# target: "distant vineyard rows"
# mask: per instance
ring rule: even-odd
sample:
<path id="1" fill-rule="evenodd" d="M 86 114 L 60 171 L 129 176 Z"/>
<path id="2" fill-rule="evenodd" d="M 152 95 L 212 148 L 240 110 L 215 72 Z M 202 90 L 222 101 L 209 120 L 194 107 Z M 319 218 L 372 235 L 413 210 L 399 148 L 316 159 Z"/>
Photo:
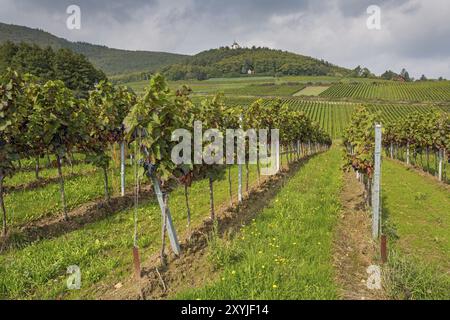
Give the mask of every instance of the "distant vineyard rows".
<path id="1" fill-rule="evenodd" d="M 440 82 L 396 83 L 359 83 L 337 84 L 334 85 L 320 95 L 321 97 L 334 98 L 345 98 L 368 99 L 399 101 L 450 101 L 450 82 L 446 81 Z"/>
<path id="2" fill-rule="evenodd" d="M 338 138 L 342 137 L 343 131 L 349 124 L 351 116 L 358 104 L 354 103 L 338 102 L 328 102 L 322 101 L 304 100 L 296 98 L 280 99 L 296 110 L 303 111 L 311 119 L 316 122 L 329 134 L 334 138 Z M 388 124 L 405 117 L 414 112 L 426 113 L 431 110 L 450 112 L 450 106 L 407 105 L 401 104 L 364 104 L 372 114 L 378 112 L 383 123 Z M 252 98 L 226 98 L 227 104 L 234 105 L 248 105 L 256 99 Z M 264 104 L 268 104 L 271 99 L 266 99 Z"/>

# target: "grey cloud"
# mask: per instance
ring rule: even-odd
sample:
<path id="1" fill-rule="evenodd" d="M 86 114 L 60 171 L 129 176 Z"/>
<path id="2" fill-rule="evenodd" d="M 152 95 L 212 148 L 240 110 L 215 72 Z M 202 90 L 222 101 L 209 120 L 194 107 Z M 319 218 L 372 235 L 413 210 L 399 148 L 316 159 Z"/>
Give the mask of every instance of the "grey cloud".
<path id="1" fill-rule="evenodd" d="M 391 68 L 397 70 L 404 66 L 417 76 L 424 72 L 429 76 L 450 76 L 450 25 L 447 20 L 450 15 L 450 4 L 448 0 L 289 0 L 282 1 L 264 0 L 100 0 L 93 1 L 82 0 L 0 0 L 0 21 L 38 27 L 60 36 L 77 41 L 86 41 L 126 49 L 135 49 L 165 51 L 194 54 L 202 50 L 229 44 L 235 39 L 243 45 L 265 45 L 326 59 L 334 63 L 353 68 L 359 64 L 367 66 L 378 73 Z M 82 8 L 83 28 L 79 31 L 70 31 L 65 28 L 66 9 L 69 4 L 77 4 Z M 382 31 L 368 31 L 365 25 L 367 17 L 366 8 L 374 3 L 382 8 Z"/>

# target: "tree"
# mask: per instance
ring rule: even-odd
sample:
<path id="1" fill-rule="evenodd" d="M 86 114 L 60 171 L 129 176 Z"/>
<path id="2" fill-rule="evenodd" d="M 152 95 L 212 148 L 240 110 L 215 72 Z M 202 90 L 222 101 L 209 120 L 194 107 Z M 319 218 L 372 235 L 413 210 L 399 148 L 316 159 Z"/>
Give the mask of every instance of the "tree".
<path id="1" fill-rule="evenodd" d="M 204 99 L 201 104 L 201 110 L 200 119 L 202 122 L 204 127 L 210 129 L 215 129 L 219 131 L 223 138 L 225 129 L 223 115 L 225 110 L 225 106 L 223 101 L 223 97 L 221 94 L 217 94 L 211 99 Z M 208 165 L 203 168 L 209 181 L 210 197 L 210 212 L 211 220 L 215 221 L 214 189 L 214 182 L 223 179 L 224 173 L 224 165 L 213 163 L 204 163 Z M 214 137 L 214 141 L 211 140 L 211 143 L 206 143 L 203 150 L 208 150 L 208 153 L 214 158 L 218 155 L 214 148 L 214 144 L 216 137 Z M 223 149 L 223 143 L 222 145 L 222 151 Z"/>
<path id="2" fill-rule="evenodd" d="M 67 49 L 61 49 L 55 52 L 51 47 L 41 48 L 36 45 L 31 45 L 26 43 L 22 43 L 17 45 L 11 42 L 7 42 L 0 46 L 0 73 L 4 72 L 6 68 L 11 67 L 23 74 L 30 73 L 39 79 L 40 83 L 45 83 L 51 80 L 61 80 L 69 89 L 73 90 L 76 97 L 80 97 L 87 98 L 89 90 L 93 90 L 95 85 L 106 78 L 103 72 L 97 69 L 89 62 L 85 56 L 73 52 Z"/>
<path id="3" fill-rule="evenodd" d="M 40 126 L 35 126 L 36 123 L 32 121 L 29 121 L 25 135 L 26 136 L 27 150 L 26 154 L 21 155 L 25 158 L 34 158 L 36 162 L 35 173 L 36 180 L 39 180 L 39 174 L 40 170 L 39 163 L 40 158 L 45 154 L 48 148 L 46 142 L 42 138 L 42 132 Z M 32 109 L 35 102 L 35 99 L 38 95 L 42 87 L 36 82 L 36 78 L 27 88 L 25 92 L 30 103 L 30 109 Z M 34 117 L 30 114 L 30 118 Z"/>
<path id="4" fill-rule="evenodd" d="M 361 77 L 365 78 L 369 78 L 374 77 L 374 74 L 367 68 L 363 68 L 362 72 L 361 73 Z"/>
<path id="5" fill-rule="evenodd" d="M 7 221 L 6 210 L 3 197 L 3 183 L 5 178 L 12 175 L 15 170 L 14 162 L 20 159 L 19 155 L 26 149 L 26 143 L 23 138 L 23 134 L 27 124 L 29 112 L 29 102 L 25 93 L 27 83 L 26 77 L 23 77 L 16 72 L 8 69 L 5 75 L 1 77 L 0 82 L 0 205 L 2 212 L 2 235 L 6 237 L 7 231 Z"/>
<path id="6" fill-rule="evenodd" d="M 36 97 L 30 117 L 31 124 L 37 130 L 41 132 L 41 138 L 47 149 L 47 152 L 55 154 L 57 159 L 58 174 L 60 182 L 61 201 L 65 219 L 67 220 L 68 216 L 64 186 L 64 179 L 62 171 L 62 161 L 75 146 L 87 140 L 87 136 L 84 129 L 85 121 L 82 121 L 84 114 L 79 101 L 75 99 L 71 91 L 66 87 L 62 81 L 48 81 L 42 88 Z"/>
<path id="7" fill-rule="evenodd" d="M 409 74 L 405 68 L 403 68 L 400 74 L 400 75 L 404 80 L 408 82 L 411 81 L 410 75 Z"/>
<path id="8" fill-rule="evenodd" d="M 91 91 L 87 105 L 89 114 L 89 122 L 88 131 L 90 139 L 85 148 L 87 155 L 86 160 L 89 162 L 102 169 L 104 178 L 104 188 L 105 198 L 108 202 L 110 199 L 108 177 L 108 170 L 111 158 L 107 151 L 110 144 L 116 142 L 115 132 L 122 120 L 118 116 L 118 110 L 115 106 L 115 91 L 113 86 L 109 83 L 103 81 L 96 86 L 95 90 Z"/>
<path id="9" fill-rule="evenodd" d="M 93 90 L 96 84 L 107 79 L 103 72 L 95 69 L 85 56 L 73 52 L 67 49 L 61 49 L 56 52 L 54 60 L 54 67 L 56 79 L 62 80 L 65 84 L 67 88 L 71 89 L 76 97 L 81 98 L 87 98 L 89 90 Z"/>
<path id="10" fill-rule="evenodd" d="M 381 76 L 381 78 L 385 79 L 386 80 L 392 80 L 398 78 L 399 76 L 398 74 L 390 70 L 388 70 L 384 72 Z"/>
<path id="11" fill-rule="evenodd" d="M 352 75 L 354 77 L 360 77 L 362 73 L 362 69 L 360 65 L 359 65 L 353 70 Z"/>
<path id="12" fill-rule="evenodd" d="M 183 124 L 183 120 L 178 112 L 176 108 L 176 104 L 165 79 L 159 73 L 152 78 L 144 96 L 132 107 L 124 122 L 126 129 L 126 137 L 129 143 L 136 143 L 143 157 L 143 169 L 140 174 L 145 174 L 152 182 L 159 201 L 163 218 L 163 227 L 168 221 L 168 212 L 167 201 L 171 188 L 170 183 L 176 181 L 174 174 L 178 168 L 171 158 L 172 149 L 176 146 L 176 142 L 172 141 L 172 134 L 174 130 L 182 128 Z M 162 200 L 158 191 L 160 188 L 160 181 L 166 193 Z M 164 264 L 165 259 L 164 255 L 165 237 L 163 237 L 161 260 Z"/>
<path id="13" fill-rule="evenodd" d="M 116 89 L 111 83 L 105 81 L 101 81 L 90 94 L 84 114 L 88 117 L 86 128 L 89 138 L 80 148 L 85 152 L 87 161 L 102 169 L 104 178 L 104 191 L 106 201 L 110 200 L 108 177 L 108 170 L 111 158 L 108 152 L 110 146 L 116 143 L 122 143 L 124 139 L 124 129 L 123 122 L 129 111 L 136 101 L 135 95 L 128 91 L 126 88 L 120 87 Z"/>
<path id="14" fill-rule="evenodd" d="M 18 47 L 13 43 L 9 41 L 8 41 L 1 45 L 0 46 L 0 74 L 2 74 L 7 71 L 7 69 L 11 67 L 13 59 L 16 54 L 18 50 Z"/>
<path id="15" fill-rule="evenodd" d="M 192 91 L 189 87 L 183 86 L 177 90 L 174 102 L 178 113 L 183 121 L 182 127 L 179 129 L 185 129 L 189 131 L 193 136 L 194 132 L 194 122 L 199 114 L 200 110 L 193 104 L 190 98 Z M 184 187 L 185 198 L 187 213 L 187 223 L 189 230 L 191 223 L 191 211 L 189 199 L 189 190 L 195 177 L 194 165 L 183 164 L 179 166 L 179 170 L 178 179 Z"/>

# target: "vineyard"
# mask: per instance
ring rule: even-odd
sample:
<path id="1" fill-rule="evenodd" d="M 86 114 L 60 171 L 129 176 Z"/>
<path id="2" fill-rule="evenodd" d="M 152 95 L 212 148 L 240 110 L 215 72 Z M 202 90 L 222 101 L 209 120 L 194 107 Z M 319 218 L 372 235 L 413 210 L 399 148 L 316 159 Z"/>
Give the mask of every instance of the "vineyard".
<path id="1" fill-rule="evenodd" d="M 450 119 L 448 113 L 435 113 L 431 112 L 425 113 L 420 113 L 416 112 L 408 115 L 405 119 L 389 124 L 386 129 L 384 137 L 384 145 L 390 158 L 402 160 L 408 165 L 420 166 L 424 170 L 437 176 L 439 181 L 448 180 L 447 173 L 447 161 L 444 160 L 450 158 L 450 138 L 449 134 L 450 130 Z"/>
<path id="2" fill-rule="evenodd" d="M 438 297 L 450 288 L 450 277 L 439 273 L 448 268 L 448 241 L 438 242 L 432 250 L 435 262 L 432 268 L 429 263 L 413 256 L 409 258 L 401 253 L 406 251 L 411 255 L 411 250 L 403 241 L 398 241 L 400 232 L 405 238 L 414 239 L 420 229 L 418 220 L 423 219 L 422 215 L 425 211 L 436 219 L 442 219 L 443 225 L 433 225 L 423 224 L 422 228 L 427 229 L 421 244 L 413 245 L 421 254 L 429 256 L 424 250 L 439 238 L 436 235 L 432 241 L 433 234 L 448 238 L 448 233 L 444 232 L 448 217 L 445 213 L 450 206 L 448 199 L 448 189 L 429 189 L 437 186 L 429 183 L 424 183 L 418 179 L 416 173 L 406 173 L 412 165 L 417 165 L 419 168 L 435 174 L 438 181 L 446 180 L 446 167 L 449 157 L 447 152 L 450 146 L 450 119 L 448 114 L 443 112 L 411 113 L 404 119 L 387 126 L 382 134 L 380 117 L 363 107 L 359 107 L 352 117 L 351 124 L 346 130 L 344 138 L 345 158 L 345 167 L 357 175 L 355 179 L 364 187 L 364 198 L 367 206 L 372 208 L 372 234 L 375 239 L 380 239 L 380 257 L 382 261 L 392 260 L 388 268 L 386 279 L 388 291 L 391 295 L 403 295 L 401 286 L 408 287 L 413 298 Z M 397 164 L 388 162 L 381 163 L 383 145 L 388 158 L 406 161 L 406 167 L 394 169 Z M 388 237 L 395 243 L 389 254 L 386 246 Z M 430 153 L 434 155 L 434 172 L 430 171 Z M 423 292 L 423 287 L 413 283 L 419 281 L 430 289 L 427 293 Z M 419 188 L 413 186 L 406 181 L 414 180 L 420 184 Z M 407 274 L 414 274 L 415 279 L 407 279 Z M 401 195 L 409 188 L 411 195 Z M 397 211 L 401 211 L 392 218 L 390 214 Z M 423 159 L 424 153 L 427 160 L 425 166 Z M 435 202 L 440 197 L 442 203 Z M 447 259 L 447 262 L 441 262 L 440 259 Z M 395 225 L 400 221 L 401 227 Z M 420 156 L 420 167 L 417 160 Z M 393 179 L 401 179 L 400 183 Z M 410 268 L 408 273 L 405 268 Z M 419 208 L 413 208 L 416 204 Z M 404 225 L 409 224 L 409 228 Z"/>
<path id="3" fill-rule="evenodd" d="M 294 110 L 301 111 L 305 113 L 308 117 L 319 124 L 324 131 L 331 135 L 334 139 L 342 137 L 345 129 L 350 121 L 351 116 L 356 108 L 362 104 L 346 102 L 324 101 L 307 100 L 299 98 L 290 98 L 280 97 L 279 100 L 283 104 L 287 105 Z M 378 113 L 381 121 L 386 124 L 393 123 L 399 119 L 403 119 L 410 114 L 417 112 L 423 114 L 427 114 L 431 111 L 440 112 L 449 112 L 448 107 L 439 105 L 409 104 L 384 104 L 362 103 L 372 113 Z M 232 106 L 249 104 L 257 98 L 234 98 L 226 97 L 225 102 Z M 263 99 L 265 104 L 269 104 L 278 99 Z"/>
<path id="4" fill-rule="evenodd" d="M 335 84 L 319 95 L 322 97 L 331 98 L 347 98 L 362 99 L 379 100 L 402 101 L 413 101 L 417 102 L 422 101 L 450 101 L 450 82 L 446 81 L 442 81 L 438 82 L 427 82 L 405 83 L 392 83 L 388 82 L 370 83 L 357 83 Z"/>
<path id="5" fill-rule="evenodd" d="M 120 311 L 130 316 L 141 308 L 169 319 L 287 319 L 311 306 L 314 315 L 332 308 L 319 308 L 335 300 L 350 313 L 345 301 L 377 301 L 398 306 L 409 300 L 450 300 L 450 49 L 449 0 L 417 1 L 220 1 L 110 1 L 107 6 L 98 1 L 64 1 L 0 0 L 0 293 L 1 313 L 6 320 L 9 304 L 14 318 L 27 309 L 14 306 L 21 301 L 33 301 L 33 313 L 43 300 L 58 306 L 79 301 L 136 301 L 130 313 L 121 306 L 105 309 L 117 316 Z M 48 306 L 42 315 L 68 313 Z"/>
<path id="6" fill-rule="evenodd" d="M 128 225 L 127 232 L 116 233 L 104 225 L 114 222 L 109 219 L 91 224 L 85 229 L 77 229 L 85 224 L 115 213 L 122 217 L 133 216 L 135 266 L 141 264 L 137 246 L 149 240 L 142 241 L 138 235 L 138 224 L 141 210 L 154 212 L 152 222 L 159 215 L 163 215 L 162 224 L 161 262 L 166 264 L 165 235 L 167 230 L 172 250 L 179 256 L 180 250 L 174 224 L 169 208 L 177 205 L 185 202 L 176 200 L 181 184 L 186 205 L 185 211 L 188 229 L 192 222 L 191 212 L 208 210 L 211 222 L 216 220 L 216 201 L 224 202 L 224 193 L 214 189 L 228 187 L 229 200 L 233 206 L 233 178 L 237 166 L 220 165 L 223 156 L 216 153 L 210 144 L 205 143 L 205 150 L 218 159 L 219 164 L 174 165 L 171 150 L 179 143 L 173 140 L 172 131 L 182 128 L 193 134 L 195 120 L 201 120 L 204 125 L 224 133 L 227 128 L 279 129 L 279 140 L 283 153 L 284 164 L 289 166 L 300 160 L 326 150 L 331 146 L 331 138 L 301 112 L 294 111 L 276 102 L 263 106 L 258 100 L 247 107 L 227 107 L 219 95 L 195 105 L 189 97 L 190 89 L 183 87 L 172 93 L 165 81 L 159 74 L 152 78 L 145 95 L 138 97 L 124 88 L 115 88 L 107 82 L 100 82 L 86 100 L 74 98 L 61 81 L 50 81 L 42 85 L 27 75 L 23 76 L 10 70 L 2 78 L 0 90 L 3 109 L 1 139 L 7 143 L 1 147 L 0 194 L 2 213 L 2 251 L 7 252 L 1 256 L 0 295 L 5 298 L 18 298 L 35 294 L 43 294 L 40 289 L 49 285 L 65 271 L 61 267 L 65 263 L 56 252 L 65 252 L 65 259 L 71 257 L 97 277 L 86 281 L 95 282 L 102 278 L 102 271 L 96 269 L 100 264 L 90 265 L 93 261 L 82 258 L 87 247 L 76 250 L 78 240 L 91 238 L 90 233 L 96 230 L 92 250 L 108 247 L 106 232 L 112 232 L 121 249 L 128 246 L 127 237 L 132 233 L 133 227 Z M 201 210 L 197 201 L 188 199 L 193 183 L 207 181 L 210 202 Z M 244 170 L 240 167 L 239 204 L 243 199 L 243 188 L 248 195 L 254 178 L 249 164 L 245 166 L 246 186 L 242 184 Z M 148 199 L 151 190 L 142 189 L 147 178 L 151 181 L 158 205 Z M 121 149 L 120 169 L 110 163 L 117 158 L 117 148 Z M 258 183 L 262 180 L 260 172 L 266 164 L 258 162 L 256 169 Z M 51 288 L 50 297 L 56 298 L 61 289 L 59 285 Z M 22 277 L 21 270 L 35 270 L 28 279 Z M 125 163 L 126 149 L 132 158 L 130 165 Z M 125 213 L 133 198 L 135 209 Z M 158 235 L 155 228 L 151 236 L 153 245 Z M 59 234 L 66 229 L 71 232 L 72 242 L 69 236 Z M 113 260 L 105 264 L 96 259 L 104 267 L 112 267 Z M 34 172 L 30 172 L 29 162 L 36 164 Z M 53 266 L 42 270 L 35 268 L 40 265 Z M 74 231 L 72 223 L 64 225 L 73 219 L 77 220 Z M 119 219 L 117 223 L 131 223 L 128 219 Z M 117 178 L 120 174 L 121 189 L 117 188 Z M 37 239 L 47 239 L 29 247 Z M 71 174 L 64 174 L 64 170 L 70 170 Z M 89 207 L 79 207 L 89 202 Z M 197 223 L 202 216 L 195 216 Z"/>
<path id="7" fill-rule="evenodd" d="M 371 208 L 375 150 L 374 123 L 383 124 L 383 157 L 387 170 L 383 171 L 382 212 L 395 215 L 388 220 L 382 215 L 381 233 L 393 242 L 386 270 L 386 295 L 401 300 L 405 288 L 412 290 L 414 298 L 444 297 L 448 287 L 448 278 L 437 278 L 433 268 L 445 268 L 448 255 L 448 233 L 441 231 L 448 225 L 448 192 L 446 188 L 450 125 L 448 116 L 449 106 L 444 103 L 400 103 L 390 96 L 388 103 L 328 101 L 323 97 L 311 99 L 291 96 L 306 85 L 307 79 L 289 78 L 282 81 L 213 79 L 204 83 L 191 81 L 195 90 L 179 82 L 168 82 L 157 74 L 135 93 L 132 86 L 117 86 L 102 80 L 85 98 L 76 96 L 59 81 L 40 82 L 32 76 L 10 70 L 2 76 L 0 84 L 0 189 L 2 232 L 0 247 L 0 298 L 7 299 L 187 298 L 324 299 L 340 298 L 342 283 L 334 280 L 333 256 L 337 254 L 334 231 L 341 223 L 341 211 L 346 210 L 341 195 L 347 173 L 342 173 L 342 167 L 352 171 L 351 176 L 362 189 L 361 203 L 352 207 Z M 267 144 L 271 153 L 280 148 L 280 174 L 268 177 L 260 173 L 272 164 L 263 157 L 249 165 L 250 148 L 242 154 L 233 149 L 231 156 L 218 151 L 227 147 L 225 140 L 217 142 L 216 137 L 225 137 L 227 129 L 268 129 Z M 178 164 L 173 161 L 173 151 L 182 142 L 173 137 L 174 130 L 181 129 L 195 142 L 195 121 L 200 121 L 205 129 L 215 129 L 218 135 L 200 140 L 202 161 Z M 419 219 L 424 207 L 433 208 L 433 221 L 421 222 L 414 228 L 430 230 L 425 245 L 403 240 L 414 235 L 406 217 L 390 210 L 402 212 L 404 206 Z M 82 269 L 83 285 L 80 290 L 68 290 L 66 282 L 68 265 Z M 405 253 L 415 252 L 416 246 L 421 253 L 429 250 L 436 261 L 431 267 L 423 261 L 405 261 Z M 419 266 L 414 271 L 424 289 L 415 283 L 402 283 L 412 275 L 398 275 L 413 264 Z M 402 196 L 402 186 L 409 188 L 412 199 L 399 205 L 393 200 Z M 362 81 L 359 86 L 387 87 L 387 83 Z M 246 160 L 246 165 L 224 164 L 228 158 Z M 179 156 L 194 158 L 199 154 L 183 149 Z M 202 271 L 203 281 L 190 272 L 193 267 Z M 380 263 L 379 251 L 373 250 L 373 263 Z M 273 134 L 270 129 L 279 129 L 279 146 Z M 177 283 L 178 275 L 182 273 L 186 283 Z M 372 247 L 380 241 L 376 239 L 365 245 Z M 370 235 L 370 230 L 362 229 L 357 233 Z M 418 90 L 408 98 L 415 101 Z M 411 167 L 426 176 L 410 171 Z M 437 288 L 428 294 L 429 287 Z"/>

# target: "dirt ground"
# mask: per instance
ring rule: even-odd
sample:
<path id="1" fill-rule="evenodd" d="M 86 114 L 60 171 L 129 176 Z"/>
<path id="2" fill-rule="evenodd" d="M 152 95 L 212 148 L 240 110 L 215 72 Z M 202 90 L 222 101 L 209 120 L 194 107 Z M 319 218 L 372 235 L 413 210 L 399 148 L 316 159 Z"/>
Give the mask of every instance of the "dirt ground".
<path id="1" fill-rule="evenodd" d="M 364 203 L 364 187 L 357 181 L 354 172 L 344 173 L 344 182 L 343 189 L 341 193 L 341 202 L 343 207 L 335 235 L 334 244 L 334 263 L 336 272 L 337 282 L 341 287 L 341 297 L 346 300 L 379 300 L 386 299 L 383 290 L 370 290 L 365 283 L 369 276 L 366 270 L 371 265 L 379 265 L 378 256 L 379 247 L 371 238 L 371 218 L 369 212 Z"/>

